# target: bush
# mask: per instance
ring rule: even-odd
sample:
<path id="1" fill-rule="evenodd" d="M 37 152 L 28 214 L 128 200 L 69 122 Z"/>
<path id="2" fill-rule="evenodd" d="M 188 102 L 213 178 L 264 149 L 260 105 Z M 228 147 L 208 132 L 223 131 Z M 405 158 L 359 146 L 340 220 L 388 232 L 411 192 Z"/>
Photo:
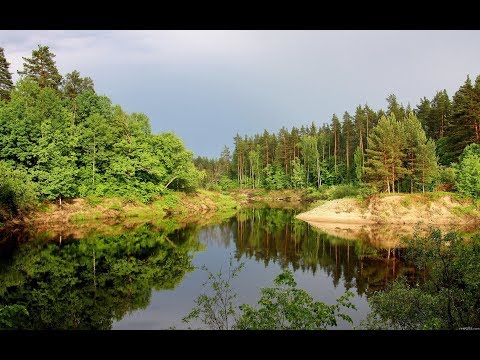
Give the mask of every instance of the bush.
<path id="1" fill-rule="evenodd" d="M 257 303 L 257 308 L 246 304 L 237 307 L 235 303 L 237 295 L 233 290 L 231 283 L 238 275 L 244 266 L 244 262 L 233 267 L 233 258 L 230 258 L 230 263 L 226 276 L 222 272 L 212 273 L 203 265 L 202 269 L 208 273 L 208 279 L 202 286 L 209 285 L 212 294 L 202 293 L 195 301 L 195 306 L 188 315 L 183 318 L 183 322 L 188 323 L 194 320 L 199 320 L 211 329 L 222 330 L 236 329 L 245 330 L 325 329 L 329 326 L 336 326 L 339 318 L 351 323 L 352 319 L 341 311 L 341 307 L 357 309 L 349 300 L 354 294 L 348 291 L 331 306 L 316 300 L 306 291 L 298 288 L 291 270 L 285 269 L 273 280 L 275 287 L 261 288 L 261 296 Z M 240 308 L 241 314 L 237 313 L 236 308 Z"/>
<path id="2" fill-rule="evenodd" d="M 358 189 L 358 196 L 363 199 L 367 199 L 373 195 L 377 194 L 379 192 L 374 187 L 370 186 L 362 186 L 362 187 Z"/>
<path id="3" fill-rule="evenodd" d="M 238 187 L 238 186 L 235 180 L 229 179 L 229 178 L 224 176 L 224 177 L 221 178 L 219 184 L 221 189 L 225 191 L 228 190 L 232 190 Z"/>
<path id="4" fill-rule="evenodd" d="M 435 191 L 452 191 L 455 189 L 455 185 L 457 174 L 457 167 L 440 166 L 437 174 L 435 180 L 436 186 Z"/>
<path id="5" fill-rule="evenodd" d="M 15 322 L 19 317 L 28 316 L 29 314 L 25 306 L 16 304 L 6 306 L 0 305 L 0 329 L 16 329 Z"/>
<path id="6" fill-rule="evenodd" d="M 357 196 L 359 192 L 359 188 L 355 186 L 349 184 L 347 185 L 339 185 L 333 186 L 329 196 L 330 200 L 341 199 L 341 198 Z"/>
<path id="7" fill-rule="evenodd" d="M 31 179 L 30 175 L 25 171 L 11 167 L 7 162 L 0 161 L 0 209 L 3 209 L 4 217 L 8 216 L 15 215 L 24 210 L 28 210 L 37 204 L 37 196 L 36 185 Z"/>
<path id="8" fill-rule="evenodd" d="M 443 233 L 438 229 L 431 229 L 429 235 L 421 236 L 417 233 L 411 238 L 405 238 L 402 245 L 405 249 L 404 253 L 405 259 L 418 270 L 427 272 L 428 276 L 421 281 L 412 279 L 399 278 L 384 290 L 375 292 L 368 300 L 372 312 L 368 316 L 362 323 L 362 327 L 369 329 L 446 329 L 450 330 L 471 327 L 477 329 L 480 325 L 479 292 L 480 286 L 480 238 L 477 234 L 472 237 L 462 237 L 459 233 L 453 232 Z"/>
<path id="9" fill-rule="evenodd" d="M 373 188 L 363 188 L 355 185 L 347 184 L 345 185 L 337 185 L 327 186 L 325 185 L 317 189 L 312 188 L 308 188 L 307 193 L 310 196 L 319 200 L 333 200 L 347 197 L 364 196 L 368 197 L 376 192 Z"/>
<path id="10" fill-rule="evenodd" d="M 459 169 L 456 181 L 456 187 L 460 193 L 476 198 L 480 197 L 480 145 L 472 144 L 465 148 L 460 158 L 461 160 L 458 169 Z"/>

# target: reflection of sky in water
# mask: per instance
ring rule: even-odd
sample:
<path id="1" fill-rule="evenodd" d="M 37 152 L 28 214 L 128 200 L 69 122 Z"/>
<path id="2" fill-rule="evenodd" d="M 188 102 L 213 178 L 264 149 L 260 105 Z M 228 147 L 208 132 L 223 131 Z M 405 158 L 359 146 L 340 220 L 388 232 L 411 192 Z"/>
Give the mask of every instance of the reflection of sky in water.
<path id="1" fill-rule="evenodd" d="M 206 278 L 206 273 L 200 269 L 193 272 L 188 273 L 176 289 L 172 290 L 153 291 L 150 304 L 146 309 L 135 311 L 127 315 L 121 320 L 113 324 L 113 329 L 167 329 L 173 326 L 180 329 L 187 326 L 180 321 L 182 317 L 190 311 L 194 305 L 194 300 L 202 291 L 202 284 Z M 270 259 L 266 267 L 265 262 L 265 250 L 252 248 L 255 254 L 252 258 L 243 254 L 241 260 L 245 262 L 245 267 L 238 277 L 232 281 L 233 287 L 239 295 L 238 304 L 247 303 L 254 305 L 260 296 L 260 287 L 272 286 L 272 280 L 282 270 L 279 261 L 283 254 L 277 254 L 277 260 Z M 219 225 L 207 227 L 200 230 L 199 235 L 199 241 L 206 245 L 206 249 L 196 254 L 194 258 L 194 265 L 198 267 L 205 264 L 212 272 L 228 268 L 228 260 L 231 253 L 234 257 L 237 253 L 235 238 L 236 221 L 231 227 Z M 318 300 L 331 304 L 346 292 L 344 275 L 341 276 L 336 287 L 332 275 L 317 265 L 315 275 L 309 268 L 303 271 L 299 267 L 295 272 L 295 278 L 299 288 L 305 289 Z M 353 301 L 358 310 L 344 309 L 344 312 L 351 316 L 356 326 L 366 315 L 369 309 L 365 293 L 357 295 L 355 267 L 352 274 L 353 278 L 351 291 L 355 294 Z M 358 260 L 351 241 L 350 243 L 350 266 Z M 349 329 L 353 326 L 340 319 L 338 329 Z M 203 325 L 191 323 L 192 328 Z M 345 258 L 345 254 L 339 251 L 339 256 Z M 368 270 L 368 264 L 364 264 L 364 270 Z M 333 264 L 335 264 L 335 255 L 333 255 Z M 342 247 L 346 248 L 346 244 L 337 246 Z M 291 263 L 288 268 L 293 269 Z M 259 259 L 254 258 L 258 255 Z"/>

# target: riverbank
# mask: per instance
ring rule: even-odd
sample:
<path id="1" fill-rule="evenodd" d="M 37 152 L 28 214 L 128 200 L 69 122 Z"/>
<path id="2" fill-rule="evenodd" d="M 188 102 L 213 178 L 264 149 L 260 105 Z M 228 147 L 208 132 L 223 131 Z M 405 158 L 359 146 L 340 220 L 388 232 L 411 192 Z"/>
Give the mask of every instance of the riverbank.
<path id="1" fill-rule="evenodd" d="M 424 194 L 377 194 L 366 199 L 346 198 L 323 202 L 318 202 L 315 208 L 297 215 L 298 219 L 311 222 L 368 225 L 382 224 L 411 225 L 421 224 L 428 225 L 448 225 L 471 224 L 480 222 L 480 209 L 477 203 L 472 200 L 453 193 L 428 193 Z"/>
<path id="2" fill-rule="evenodd" d="M 171 192 L 147 204 L 138 201 L 119 198 L 101 198 L 93 197 L 69 199 L 62 202 L 62 206 L 55 202 L 45 202 L 34 210 L 18 218 L 13 219 L 4 225 L 11 227 L 19 225 L 25 225 L 37 228 L 59 226 L 96 220 L 109 223 L 127 219 L 132 222 L 141 222 L 145 220 L 158 222 L 168 219 L 173 219 L 177 222 L 186 223 L 201 223 L 208 222 L 234 215 L 240 208 L 258 205 L 264 206 L 297 209 L 304 209 L 307 202 L 313 201 L 304 190 L 283 190 L 273 191 L 245 189 L 239 189 L 226 193 L 203 190 L 198 190 L 192 193 Z"/>

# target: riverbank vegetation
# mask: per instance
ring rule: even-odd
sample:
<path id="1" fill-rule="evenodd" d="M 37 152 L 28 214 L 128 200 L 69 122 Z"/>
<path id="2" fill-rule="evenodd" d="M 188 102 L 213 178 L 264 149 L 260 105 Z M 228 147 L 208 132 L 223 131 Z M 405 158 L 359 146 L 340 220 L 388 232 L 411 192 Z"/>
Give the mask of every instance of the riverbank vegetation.
<path id="1" fill-rule="evenodd" d="M 444 329 L 479 328 L 480 322 L 480 236 L 464 237 L 454 232 L 443 233 L 437 229 L 432 229 L 428 236 L 415 236 L 404 240 L 406 258 L 413 262 L 418 270 L 428 273 L 423 283 L 410 283 L 404 278 L 397 279 L 385 290 L 377 292 L 368 300 L 372 311 L 362 325 L 366 329 L 405 329 L 409 330 L 424 329 Z"/>
<path id="2" fill-rule="evenodd" d="M 415 235 L 404 239 L 402 258 L 414 266 L 414 272 L 419 271 L 421 275 L 416 277 L 400 275 L 384 288 L 374 292 L 367 298 L 372 310 L 359 326 L 363 329 L 448 330 L 478 328 L 480 324 L 479 300 L 480 296 L 480 237 L 476 235 L 472 237 L 463 237 L 455 232 L 442 233 L 439 229 L 432 228 L 426 236 Z M 287 268 L 274 278 L 275 287 L 261 288 L 261 297 L 256 308 L 247 304 L 237 305 L 237 296 L 232 284 L 234 279 L 242 269 L 243 263 L 233 266 L 231 259 L 229 269 L 224 273 L 213 273 L 204 267 L 208 276 L 207 280 L 203 285 L 206 292 L 197 297 L 194 309 L 182 319 L 187 323 L 198 320 L 208 328 L 220 330 L 239 329 L 317 329 L 336 328 L 338 318 L 352 323 L 351 317 L 342 312 L 341 308 L 356 308 L 348 299 L 354 294 L 348 291 L 332 305 L 316 301 L 306 291 L 297 288 L 293 273 Z"/>
<path id="3" fill-rule="evenodd" d="M 130 218 L 147 219 L 128 233 L 96 235 L 78 242 L 40 243 L 33 242 L 22 246 L 0 273 L 0 327 L 33 329 L 86 328 L 110 329 L 114 319 L 148 304 L 152 289 L 173 289 L 192 268 L 193 254 L 200 248 L 193 231 L 185 231 L 179 241 L 173 242 L 167 236 L 175 231 L 160 233 L 151 219 L 161 222 L 169 216 L 188 223 L 194 217 L 210 221 L 209 212 L 229 219 L 241 208 L 256 202 L 275 206 L 276 202 L 294 203 L 331 200 L 354 197 L 361 218 L 369 207 L 378 212 L 375 217 L 387 223 L 408 213 L 413 223 L 436 212 L 453 222 L 480 218 L 480 76 L 473 81 L 468 77 L 451 99 L 445 90 L 437 92 L 431 99 L 423 98 L 415 108 L 400 104 L 394 94 L 388 96 L 386 109 L 374 110 L 366 104 L 357 106 L 354 114 L 333 115 L 329 124 L 296 127 L 246 136 L 235 135 L 233 150 L 225 147 L 218 159 L 196 157 L 173 132 L 153 134 L 148 116 L 138 112 L 128 113 L 106 96 L 96 92 L 93 80 L 76 70 L 64 75 L 59 73 L 50 47 L 39 45 L 24 61 L 19 80 L 14 85 L 4 50 L 0 47 L 0 225 L 19 218 L 39 224 Z M 372 313 L 362 325 L 366 328 L 422 329 L 454 329 L 480 326 L 479 237 L 433 231 L 427 236 L 418 235 L 405 242 L 406 259 L 423 272 L 422 280 L 401 279 L 369 298 Z M 348 297 L 342 297 L 333 305 L 316 302 L 308 293 L 298 289 L 292 273 L 285 269 L 274 281 L 276 287 L 264 288 L 258 306 L 243 305 L 234 327 L 245 329 L 325 328 L 336 325 L 337 319 L 351 320 L 340 311 L 340 306 L 351 308 Z M 306 223 L 299 224 L 280 211 L 265 215 L 253 208 L 253 217 L 248 222 L 240 211 L 231 232 L 237 231 L 243 242 L 236 247 L 241 255 L 254 256 L 254 249 L 264 247 L 273 259 L 293 252 L 292 268 L 317 269 L 317 264 L 337 269 L 341 253 L 337 249 L 338 238 L 328 237 L 335 250 L 335 263 L 325 257 L 324 234 L 308 238 L 310 229 Z M 219 297 L 199 297 L 190 319 L 210 311 Z M 356 210 L 351 202 L 344 202 L 348 216 L 352 217 Z M 230 285 L 219 278 L 213 278 L 213 287 Z M 347 268 L 350 272 L 350 243 L 347 239 Z M 341 210 L 334 208 L 331 220 L 341 218 Z M 378 205 L 389 203 L 391 214 Z M 267 228 L 266 236 L 254 229 Z M 223 310 L 232 315 L 230 303 Z M 341 276 L 335 271 L 336 282 Z"/>
<path id="4" fill-rule="evenodd" d="M 451 99 L 445 90 L 437 92 L 432 99 L 422 98 L 415 108 L 400 104 L 394 94 L 388 96 L 386 109 L 374 110 L 367 105 L 359 105 L 353 114 L 346 112 L 340 117 L 334 113 L 330 122 L 319 127 L 315 124 L 288 129 L 283 126 L 276 134 L 268 131 L 248 136 L 235 135 L 233 152 L 226 146 L 218 159 L 198 157 L 194 160 L 197 167 L 205 173 L 200 185 L 206 188 L 227 190 L 234 188 L 297 189 L 320 189 L 324 187 L 344 185 L 343 189 L 353 193 L 360 191 L 369 192 L 405 193 L 439 191 L 457 191 L 476 198 L 479 194 L 478 171 L 480 167 L 478 145 L 480 141 L 480 119 L 477 112 L 480 107 L 480 76 L 473 82 L 468 78 Z M 360 187 L 366 190 L 353 190 Z"/>
<path id="5" fill-rule="evenodd" d="M 173 133 L 152 134 L 148 117 L 142 113 L 127 113 L 118 105 L 114 105 L 108 97 L 95 92 L 93 79 L 82 77 L 77 70 L 61 77 L 55 64 L 55 56 L 48 47 L 39 45 L 30 58 L 24 58 L 23 70 L 18 72 L 22 77 L 13 85 L 3 50 L 0 53 L 1 90 L 0 111 L 0 205 L 3 219 L 20 211 L 37 200 L 55 200 L 61 205 L 64 199 L 79 197 L 120 197 L 146 203 L 170 189 L 192 192 L 197 187 L 200 176 L 193 163 L 193 153 L 186 149 L 182 141 Z"/>
<path id="6" fill-rule="evenodd" d="M 96 93 L 93 80 L 75 71 L 62 76 L 56 67 L 55 56 L 48 47 L 39 45 L 24 61 L 19 80 L 14 85 L 4 51 L 0 48 L 0 149 L 0 222 L 25 213 L 44 201 L 57 201 L 60 206 L 65 199 L 86 198 L 121 198 L 123 202 L 150 204 L 161 199 L 169 190 L 191 193 L 200 188 L 232 194 L 241 204 L 241 192 L 246 189 L 272 191 L 295 190 L 304 191 L 299 200 L 331 199 L 355 196 L 364 198 L 379 192 L 393 193 L 441 191 L 456 191 L 476 199 L 480 194 L 480 147 L 479 122 L 476 109 L 480 107 L 480 76 L 473 82 L 468 78 L 451 99 L 445 90 L 437 92 L 432 99 L 423 98 L 414 109 L 399 103 L 394 94 L 387 97 L 387 109 L 372 110 L 368 105 L 358 105 L 354 114 L 344 113 L 341 118 L 334 113 L 329 124 L 282 128 L 276 133 L 265 132 L 250 136 L 235 136 L 233 152 L 226 146 L 218 159 L 195 158 L 174 133 L 152 134 L 148 117 L 142 113 L 128 113 L 105 96 Z M 292 201 L 292 196 L 263 195 L 264 200 L 275 197 Z"/>

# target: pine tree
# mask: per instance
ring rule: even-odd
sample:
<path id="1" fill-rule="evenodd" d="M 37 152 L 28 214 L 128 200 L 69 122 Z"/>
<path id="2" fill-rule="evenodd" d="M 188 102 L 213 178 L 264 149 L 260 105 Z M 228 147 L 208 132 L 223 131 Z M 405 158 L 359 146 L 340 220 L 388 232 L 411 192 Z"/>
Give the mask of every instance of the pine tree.
<path id="1" fill-rule="evenodd" d="M 352 119 L 349 113 L 345 112 L 343 116 L 343 137 L 345 140 L 345 148 L 346 170 L 346 176 L 347 182 L 350 181 L 350 167 L 352 155 L 352 149 L 355 146 L 352 146 L 353 130 L 353 126 Z"/>
<path id="2" fill-rule="evenodd" d="M 414 192 L 414 186 L 419 178 L 424 187 L 426 179 L 431 172 L 429 168 L 436 168 L 435 145 L 433 141 L 427 144 L 427 137 L 418 118 L 411 112 L 406 119 L 402 122 L 403 130 L 405 137 L 405 151 L 406 155 L 405 164 L 410 181 L 410 193 Z M 431 147 L 430 143 L 433 144 L 433 156 L 431 152 Z M 433 161 L 435 164 L 431 165 Z"/>
<path id="3" fill-rule="evenodd" d="M 444 90 L 436 93 L 436 94 L 431 103 L 431 110 L 429 120 L 429 127 L 431 130 L 427 135 L 435 140 L 444 137 L 446 128 L 450 120 L 451 114 L 451 102 L 447 93 L 446 90 Z"/>
<path id="4" fill-rule="evenodd" d="M 425 185 L 430 182 L 437 172 L 438 168 L 438 160 L 436 154 L 435 147 L 435 143 L 432 139 L 428 139 L 425 143 L 419 143 L 417 151 L 418 165 L 416 171 L 416 177 L 419 181 L 422 186 L 422 191 L 425 192 Z"/>
<path id="5" fill-rule="evenodd" d="M 388 119 L 384 115 L 377 126 L 369 133 L 367 149 L 368 159 L 365 165 L 365 173 L 367 181 L 380 189 L 384 189 L 390 193 L 391 188 L 391 181 L 390 177 L 388 153 L 389 144 L 392 134 L 391 127 Z"/>
<path id="6" fill-rule="evenodd" d="M 442 155 L 440 160 L 444 164 L 457 161 L 464 148 L 471 143 L 480 143 L 480 80 L 479 76 L 474 87 L 469 77 L 455 94 L 453 98 L 451 119 L 448 124 L 446 130 L 446 138 L 439 141 L 439 148 Z"/>
<path id="7" fill-rule="evenodd" d="M 38 82 L 41 88 L 49 87 L 58 90 L 63 78 L 59 73 L 54 60 L 55 55 L 50 51 L 48 46 L 44 46 L 38 45 L 38 49 L 32 51 L 32 57 L 30 58 L 23 57 L 24 61 L 24 71 L 18 71 L 18 74 L 31 78 Z"/>
<path id="8" fill-rule="evenodd" d="M 420 104 L 418 105 L 417 106 L 415 110 L 415 114 L 421 123 L 426 132 L 429 137 L 432 137 L 435 132 L 434 127 L 433 129 L 431 123 L 430 125 L 430 121 L 431 115 L 430 117 L 431 109 L 431 104 L 430 100 L 425 97 L 424 97 L 420 100 Z"/>
<path id="9" fill-rule="evenodd" d="M 395 185 L 404 175 L 406 171 L 403 164 L 405 140 L 400 123 L 396 119 L 393 113 L 388 118 L 383 116 L 378 124 L 372 131 L 368 139 L 368 149 L 367 147 L 368 160 L 365 165 L 366 177 L 369 182 L 388 192 L 395 192 Z"/>
<path id="10" fill-rule="evenodd" d="M 12 75 L 9 71 L 9 67 L 10 63 L 8 63 L 5 57 L 4 53 L 4 49 L 0 46 L 0 100 L 8 100 L 10 97 L 10 93 L 13 87 Z"/>
<path id="11" fill-rule="evenodd" d="M 62 82 L 62 91 L 64 95 L 68 98 L 73 99 L 82 93 L 88 91 L 94 91 L 94 84 L 92 79 L 88 77 L 81 78 L 79 71 L 75 70 L 72 72 L 67 74 Z"/>
<path id="12" fill-rule="evenodd" d="M 333 134 L 334 138 L 333 142 L 334 146 L 334 170 L 336 174 L 338 170 L 337 164 L 338 162 L 339 149 L 340 137 L 340 131 L 341 125 L 340 127 L 340 122 L 336 114 L 333 114 L 332 121 Z"/>
<path id="13" fill-rule="evenodd" d="M 399 121 L 404 118 L 406 114 L 404 109 L 402 105 L 398 103 L 396 96 L 394 94 L 390 94 L 386 99 L 388 104 L 387 109 L 387 114 L 389 115 L 394 114 L 396 119 Z"/>
<path id="14" fill-rule="evenodd" d="M 365 149 L 365 144 L 364 140 L 366 137 L 366 133 L 365 129 L 366 123 L 366 114 L 360 105 L 356 109 L 355 118 L 354 116 L 355 127 L 358 135 L 359 145 L 359 149 L 360 155 L 357 155 L 358 160 L 360 161 L 359 166 L 360 164 L 360 170 L 363 174 L 364 157 Z M 358 173 L 358 166 L 356 170 Z"/>

